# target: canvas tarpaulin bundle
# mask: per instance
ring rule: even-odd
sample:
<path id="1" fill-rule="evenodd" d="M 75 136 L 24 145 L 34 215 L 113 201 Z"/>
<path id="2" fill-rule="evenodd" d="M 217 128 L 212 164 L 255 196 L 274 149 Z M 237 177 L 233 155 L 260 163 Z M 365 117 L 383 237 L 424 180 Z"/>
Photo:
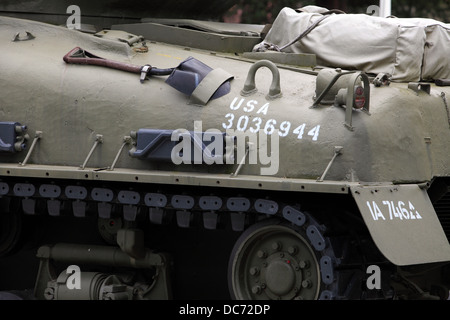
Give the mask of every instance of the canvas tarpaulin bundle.
<path id="1" fill-rule="evenodd" d="M 364 14 L 338 14 L 329 12 L 325 13 L 318 7 L 295 10 L 286 7 L 280 12 L 263 42 L 255 46 L 254 51 L 277 50 L 290 53 L 315 53 L 318 64 L 329 67 L 337 67 L 345 69 L 355 69 L 374 74 L 383 73 L 388 73 L 392 75 L 392 80 L 403 81 L 411 81 L 432 80 L 440 78 L 450 78 L 450 25 L 432 19 L 412 18 L 386 18 L 371 16 Z"/>

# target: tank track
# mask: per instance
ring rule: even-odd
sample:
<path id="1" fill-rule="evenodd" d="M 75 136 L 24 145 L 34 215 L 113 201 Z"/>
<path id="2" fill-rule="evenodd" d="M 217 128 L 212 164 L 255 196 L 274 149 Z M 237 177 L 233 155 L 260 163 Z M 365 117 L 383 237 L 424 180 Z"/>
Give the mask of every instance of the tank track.
<path id="1" fill-rule="evenodd" d="M 305 221 L 305 215 L 293 206 L 269 199 L 246 195 L 240 196 L 233 195 L 234 190 L 218 191 L 216 196 L 211 188 L 200 188 L 193 193 L 193 188 L 182 190 L 183 186 L 177 186 L 179 192 L 174 192 L 170 186 L 136 184 L 131 187 L 123 183 L 85 182 L 79 183 L 75 181 L 61 180 L 44 181 L 40 179 L 21 179 L 13 180 L 8 178 L 0 181 L 0 196 L 3 200 L 13 198 L 21 198 L 21 205 L 24 213 L 29 215 L 46 214 L 53 216 L 71 214 L 76 217 L 84 217 L 96 210 L 99 218 L 108 219 L 119 213 L 117 209 L 122 208 L 120 213 L 125 221 L 133 222 L 145 219 L 146 213 L 151 223 L 160 224 L 167 222 L 168 209 L 174 211 L 177 225 L 186 228 L 192 226 L 194 213 L 203 212 L 202 219 L 204 229 L 215 229 L 219 227 L 220 221 L 219 217 L 221 213 L 227 212 L 231 218 L 232 231 L 243 231 L 253 218 L 258 220 L 258 215 L 277 216 L 301 227 Z"/>
<path id="2" fill-rule="evenodd" d="M 346 253 L 351 245 L 347 238 L 341 241 L 327 236 L 327 228 L 318 222 L 311 214 L 300 210 L 300 206 L 289 204 L 285 201 L 259 197 L 253 191 L 236 195 L 237 191 L 197 187 L 183 190 L 183 186 L 172 186 L 141 184 L 137 183 L 130 188 L 130 184 L 93 181 L 79 183 L 72 180 L 53 180 L 13 178 L 0 180 L 0 196 L 5 208 L 12 199 L 20 200 L 22 210 L 25 215 L 36 215 L 46 214 L 53 217 L 69 215 L 79 218 L 95 215 L 104 220 L 118 218 L 131 225 L 147 220 L 153 225 L 168 225 L 175 219 L 177 227 L 184 228 L 198 227 L 209 230 L 221 229 L 231 227 L 232 231 L 240 233 L 256 222 L 270 218 L 276 218 L 292 224 L 295 228 L 303 228 L 311 245 L 318 256 L 323 284 L 319 299 L 345 299 L 355 287 L 360 295 L 358 284 L 365 280 L 363 270 L 359 264 L 346 264 Z M 112 245 L 115 241 L 115 237 L 107 232 L 101 236 Z M 337 251 L 335 246 L 340 247 Z"/>

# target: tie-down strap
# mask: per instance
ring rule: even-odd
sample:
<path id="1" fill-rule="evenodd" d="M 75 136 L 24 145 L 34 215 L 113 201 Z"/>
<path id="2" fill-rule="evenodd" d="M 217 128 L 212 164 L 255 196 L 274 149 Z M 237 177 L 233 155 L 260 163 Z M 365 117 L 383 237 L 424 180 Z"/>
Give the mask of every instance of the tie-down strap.
<path id="1" fill-rule="evenodd" d="M 190 99 L 190 104 L 206 105 L 211 98 L 223 83 L 234 78 L 234 76 L 224 70 L 220 68 L 218 68 L 211 71 L 205 76 L 192 93 Z"/>

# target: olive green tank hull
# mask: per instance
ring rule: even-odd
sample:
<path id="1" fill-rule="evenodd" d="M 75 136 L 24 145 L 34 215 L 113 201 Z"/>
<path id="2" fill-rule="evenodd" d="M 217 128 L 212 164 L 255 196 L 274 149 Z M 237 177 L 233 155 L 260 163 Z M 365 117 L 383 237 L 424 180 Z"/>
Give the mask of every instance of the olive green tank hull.
<path id="1" fill-rule="evenodd" d="M 178 280 L 187 276 L 183 262 L 199 273 L 215 270 L 202 262 L 212 249 L 219 256 L 219 270 L 225 269 L 222 258 L 228 258 L 228 288 L 233 299 L 333 299 L 361 297 L 392 298 L 404 293 L 409 297 L 448 297 L 448 281 L 444 276 L 450 256 L 447 200 L 450 195 L 450 129 L 449 88 L 427 83 L 392 83 L 379 86 L 363 72 L 304 68 L 287 63 L 276 54 L 249 55 L 195 49 L 124 35 L 130 39 L 138 39 L 139 47 L 115 39 L 111 30 L 100 37 L 38 22 L 0 17 L 0 150 L 0 202 L 3 209 L 0 256 L 13 251 L 21 232 L 21 216 L 39 218 L 41 213 L 53 217 L 98 218 L 98 232 L 109 245 L 95 245 L 81 241 L 62 245 L 56 231 L 50 234 L 58 239 L 36 251 L 40 264 L 34 291 L 38 299 L 172 299 L 171 269 L 175 260 Z M 150 281 L 126 283 L 127 277 L 118 273 L 80 271 L 83 286 L 100 290 L 71 291 L 67 272 L 54 269 L 53 262 L 131 269 L 133 275 L 154 271 Z M 211 69 L 202 79 L 195 78 L 194 90 L 187 95 L 174 88 L 175 77 L 188 60 Z M 353 282 L 365 282 L 367 266 L 383 266 L 388 285 L 354 289 Z M 124 62 L 133 73 L 97 65 L 75 64 L 77 57 L 116 66 Z M 202 240 L 191 233 L 180 241 L 172 221 L 183 230 L 193 227 L 201 228 Z M 205 31 L 201 36 L 221 41 L 228 37 Z M 171 75 L 151 75 L 142 72 L 171 69 Z M 418 275 L 422 291 L 407 282 Z M 192 83 L 182 79 L 177 83 L 183 92 Z M 429 285 L 436 282 L 445 292 L 439 295 Z M 424 272 L 436 262 L 440 272 Z M 157 30 L 172 32 L 177 28 L 157 26 Z M 221 231 L 230 242 L 219 245 Z M 59 230 L 75 230 L 64 222 Z M 175 254 L 175 258 L 160 252 L 161 248 Z M 191 251 L 180 253 L 188 241 Z M 188 33 L 184 28 L 171 39 Z M 142 24 L 143 29 L 159 24 Z M 215 133 L 213 143 L 206 138 Z M 402 288 L 392 289 L 391 282 Z"/>
<path id="2" fill-rule="evenodd" d="M 136 54 L 125 44 L 100 39 L 61 28 L 32 22 L 3 18 L 5 24 L 1 31 L 3 44 L 2 57 L 2 121 L 18 121 L 27 126 L 32 139 L 34 131 L 42 131 L 42 136 L 30 159 L 29 164 L 77 167 L 83 164 L 97 136 L 101 135 L 104 141 L 93 153 L 87 166 L 93 168 L 104 168 L 111 165 L 125 137 L 142 128 L 175 130 L 180 129 L 194 130 L 194 121 L 201 121 L 202 129 L 231 129 L 244 131 L 260 129 L 269 134 L 274 129 L 279 129 L 279 168 L 274 177 L 315 179 L 321 176 L 332 157 L 336 146 L 344 148 L 326 176 L 326 180 L 377 182 L 417 182 L 430 181 L 433 177 L 450 175 L 447 142 L 450 136 L 448 115 L 443 97 L 446 89 L 433 87 L 430 94 L 410 90 L 404 83 L 372 89 L 370 114 L 353 112 L 353 132 L 344 126 L 345 109 L 328 105 L 311 108 L 315 91 L 315 77 L 298 72 L 280 69 L 282 97 L 267 101 L 266 92 L 271 80 L 271 74 L 267 69 L 257 74 L 258 93 L 245 97 L 240 94 L 251 63 L 212 55 L 207 52 L 197 52 L 150 42 L 148 53 Z M 162 68 L 174 67 L 191 55 L 212 68 L 223 68 L 233 76 L 230 93 L 203 106 L 189 104 L 189 97 L 168 86 L 161 77 L 153 77 L 142 85 L 135 74 L 94 66 L 68 65 L 61 59 L 76 45 L 105 58 L 137 65 L 149 64 Z M 115 168 L 143 170 L 163 170 L 204 173 L 230 173 L 235 172 L 237 159 L 232 164 L 218 165 L 178 165 L 141 161 L 122 154 Z M 244 165 L 239 174 L 259 176 L 261 165 L 259 160 L 257 164 Z M 12 35 L 28 30 L 37 38 L 29 41 L 11 42 Z M 2 157 L 3 162 L 19 163 L 25 157 L 23 153 Z"/>

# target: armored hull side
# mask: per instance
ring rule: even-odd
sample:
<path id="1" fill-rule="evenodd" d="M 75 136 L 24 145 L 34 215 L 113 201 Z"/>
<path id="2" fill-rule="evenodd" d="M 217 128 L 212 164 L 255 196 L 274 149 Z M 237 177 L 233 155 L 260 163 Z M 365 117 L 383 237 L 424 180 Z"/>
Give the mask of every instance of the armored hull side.
<path id="1" fill-rule="evenodd" d="M 142 128 L 173 130 L 181 128 L 193 130 L 195 121 L 201 121 L 203 129 L 247 131 L 260 129 L 270 135 L 272 129 L 279 129 L 279 168 L 274 177 L 315 179 L 321 175 L 331 158 L 335 146 L 343 146 L 343 152 L 328 174 L 327 179 L 335 181 L 349 180 L 349 174 L 356 175 L 361 182 L 428 182 L 435 176 L 449 175 L 445 144 L 450 133 L 439 129 L 448 126 L 448 117 L 441 93 L 447 90 L 435 87 L 429 95 L 410 90 L 402 83 L 372 90 L 370 115 L 360 112 L 353 112 L 353 132 L 344 127 L 345 109 L 333 106 L 311 107 L 315 94 L 315 76 L 291 70 L 280 69 L 282 97 L 268 101 L 266 97 L 272 74 L 266 69 L 258 73 L 258 92 L 245 98 L 240 94 L 251 63 L 198 51 L 187 51 L 180 48 L 154 43 L 150 44 L 148 53 L 136 54 L 125 44 L 97 38 L 62 28 L 31 22 L 3 18 L 6 26 L 2 31 L 5 44 L 1 59 L 8 62 L 2 66 L 3 87 L 2 104 L 5 121 L 20 121 L 28 126 L 29 132 L 42 131 L 43 136 L 31 160 L 35 164 L 57 166 L 78 166 L 83 163 L 97 134 L 101 134 L 105 141 L 89 162 L 91 168 L 103 168 L 111 165 L 124 136 Z M 76 45 L 110 59 L 138 65 L 149 64 L 163 68 L 174 67 L 191 55 L 215 69 L 225 64 L 225 70 L 235 77 L 231 82 L 231 92 L 202 106 L 189 103 L 189 97 L 175 90 L 160 77 L 153 77 L 142 85 L 134 74 L 94 66 L 67 65 L 61 58 Z M 123 168 L 141 170 L 166 170 L 196 172 L 232 173 L 236 165 L 189 166 L 144 162 L 123 155 L 117 165 Z M 30 30 L 37 38 L 31 41 L 17 42 L 8 41 L 14 33 L 23 30 Z M 260 164 L 243 166 L 241 174 L 259 175 Z M 19 162 L 23 154 L 3 156 L 3 162 Z"/>
<path id="2" fill-rule="evenodd" d="M 40 247 L 36 254 L 41 263 L 35 287 L 35 296 L 42 299 L 163 299 L 173 297 L 170 278 L 173 253 L 178 279 L 189 279 L 189 272 L 209 274 L 212 269 L 203 260 L 213 250 L 220 258 L 214 268 L 224 271 L 223 258 L 230 256 L 227 268 L 228 285 L 220 278 L 214 280 L 216 285 L 229 288 L 231 299 L 330 299 L 414 297 L 404 273 L 398 273 L 397 266 L 403 267 L 415 277 L 434 263 L 442 263 L 439 274 L 432 272 L 418 278 L 423 289 L 420 297 L 446 297 L 448 282 L 444 276 L 450 253 L 447 237 L 450 232 L 444 222 L 449 212 L 445 204 L 450 188 L 448 88 L 422 83 L 393 83 L 376 87 L 363 72 L 351 72 L 339 85 L 336 101 L 317 103 L 325 87 L 319 84 L 320 70 L 272 62 L 267 59 L 254 60 L 235 54 L 213 52 L 146 40 L 145 50 L 138 52 L 126 43 L 32 21 L 1 17 L 0 88 L 0 131 L 3 151 L 0 155 L 0 192 L 4 213 L 0 255 L 10 254 L 20 238 L 22 219 L 49 217 L 94 218 L 102 237 L 109 245 L 85 245 L 83 234 L 78 232 L 73 244 L 62 244 L 59 232 L 76 230 L 62 219 L 51 245 Z M 82 58 L 100 57 L 115 62 L 173 70 L 169 76 L 148 75 L 147 80 L 139 81 L 142 75 L 100 66 L 67 63 L 63 58 L 76 47 L 82 48 Z M 64 281 L 51 276 L 62 271 L 53 266 L 54 261 L 82 265 L 107 266 L 99 274 L 81 270 L 81 277 L 100 292 L 70 291 Z M 196 82 L 194 93 L 187 94 L 175 89 L 168 80 L 191 57 L 211 68 L 210 76 Z M 382 266 L 388 278 L 395 273 L 399 278 L 383 281 L 383 290 L 353 286 L 354 281 L 365 282 L 366 276 L 361 270 L 369 263 Z M 202 145 L 196 149 L 196 137 L 206 143 L 204 132 L 236 135 L 237 140 L 225 140 L 214 151 L 230 151 L 206 164 L 210 150 Z M 199 100 L 217 89 L 217 75 L 230 85 L 229 92 L 213 99 Z M 144 282 L 127 282 L 126 278 L 108 267 L 126 268 L 128 275 L 146 278 Z M 429 284 L 438 283 L 446 293 L 435 293 Z M 231 242 L 219 244 L 223 231 Z M 183 232 L 193 227 L 199 228 L 198 234 Z M 16 131 L 17 137 L 11 138 L 8 130 Z M 251 90 L 252 74 L 257 90 Z M 182 140 L 175 132 L 187 133 Z M 187 246 L 192 251 L 179 253 Z M 144 156 L 149 149 L 154 156 Z M 153 270 L 152 277 L 143 276 Z M 331 70 L 332 75 L 343 70 Z M 327 77 L 326 86 L 333 80 Z M 239 140 L 244 133 L 247 140 Z"/>

